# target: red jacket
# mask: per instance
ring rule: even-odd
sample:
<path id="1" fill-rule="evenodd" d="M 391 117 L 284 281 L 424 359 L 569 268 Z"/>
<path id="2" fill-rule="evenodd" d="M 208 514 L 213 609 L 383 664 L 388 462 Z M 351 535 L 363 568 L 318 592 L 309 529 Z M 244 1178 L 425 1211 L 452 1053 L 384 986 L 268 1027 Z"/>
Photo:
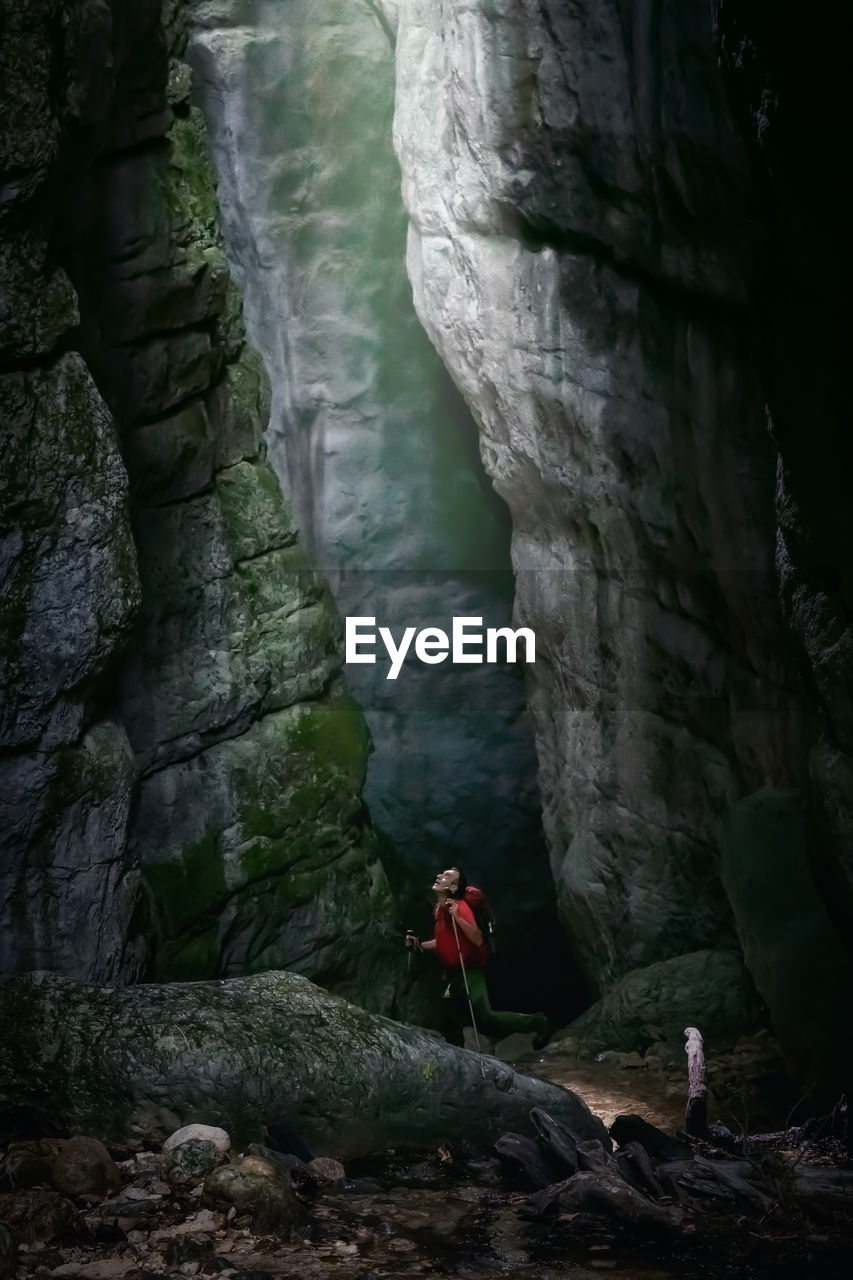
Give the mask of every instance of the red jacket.
<path id="1" fill-rule="evenodd" d="M 478 946 L 469 940 L 460 926 L 454 933 L 453 920 L 448 910 L 448 901 L 436 904 L 433 914 L 437 957 L 443 968 L 452 973 L 460 969 L 460 953 L 466 968 L 479 969 L 484 967 L 489 957 L 489 950 L 485 945 Z M 456 900 L 458 908 L 457 923 L 460 919 L 478 927 L 474 915 L 467 903 L 461 900 Z"/>

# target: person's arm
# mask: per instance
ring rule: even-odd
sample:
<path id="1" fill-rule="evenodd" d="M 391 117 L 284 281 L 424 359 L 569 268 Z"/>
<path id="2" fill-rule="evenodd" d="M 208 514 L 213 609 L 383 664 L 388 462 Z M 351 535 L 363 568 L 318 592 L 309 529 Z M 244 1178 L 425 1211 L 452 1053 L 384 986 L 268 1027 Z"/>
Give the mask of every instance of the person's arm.
<path id="1" fill-rule="evenodd" d="M 483 942 L 482 932 L 478 927 L 470 908 L 463 902 L 452 899 L 448 905 L 448 909 L 460 930 L 471 943 L 476 946 L 481 946 Z"/>
<path id="2" fill-rule="evenodd" d="M 437 947 L 434 938 L 423 942 L 411 931 L 406 931 L 405 942 L 408 949 L 421 951 L 426 950 L 433 950 Z"/>

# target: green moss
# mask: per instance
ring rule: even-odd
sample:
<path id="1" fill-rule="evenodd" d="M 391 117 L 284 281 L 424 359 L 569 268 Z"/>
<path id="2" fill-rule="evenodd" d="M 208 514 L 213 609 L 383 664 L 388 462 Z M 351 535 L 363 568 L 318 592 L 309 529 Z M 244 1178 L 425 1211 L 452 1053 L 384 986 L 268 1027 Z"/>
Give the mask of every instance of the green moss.
<path id="1" fill-rule="evenodd" d="M 203 119 L 199 110 L 194 108 L 186 115 L 176 119 L 169 133 L 170 161 L 162 187 L 163 197 L 177 220 L 183 221 L 192 228 L 192 238 L 200 249 L 220 246 L 215 172 L 211 161 Z"/>
<path id="2" fill-rule="evenodd" d="M 203 839 L 186 849 L 181 860 L 150 863 L 143 866 L 142 872 L 157 941 L 154 966 L 157 979 L 165 981 L 185 981 L 211 977 L 216 973 L 218 956 L 218 918 L 226 892 L 225 874 L 220 832 L 209 830 Z"/>
<path id="3" fill-rule="evenodd" d="M 342 693 L 332 699 L 312 705 L 299 720 L 294 735 L 298 748 L 313 757 L 318 766 L 340 768 L 350 777 L 354 786 L 360 790 L 363 783 L 369 746 L 369 734 L 360 707 L 349 694 Z"/>
<path id="4" fill-rule="evenodd" d="M 218 929 L 214 925 L 203 934 L 187 940 L 165 941 L 158 951 L 155 962 L 156 980 L 167 982 L 187 982 L 205 980 L 215 975 L 219 968 L 219 948 Z"/>
<path id="5" fill-rule="evenodd" d="M 228 544 L 235 561 L 245 560 L 275 549 L 286 547 L 295 541 L 296 531 L 287 511 L 277 477 L 266 461 L 243 461 L 219 473 L 217 480 L 217 492 Z"/>

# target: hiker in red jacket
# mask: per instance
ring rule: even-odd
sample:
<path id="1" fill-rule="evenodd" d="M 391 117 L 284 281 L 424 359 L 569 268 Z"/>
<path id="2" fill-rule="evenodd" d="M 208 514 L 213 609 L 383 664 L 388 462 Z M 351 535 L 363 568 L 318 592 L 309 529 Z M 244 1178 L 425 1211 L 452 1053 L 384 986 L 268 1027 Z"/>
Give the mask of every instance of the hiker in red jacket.
<path id="1" fill-rule="evenodd" d="M 470 1023 L 472 1008 L 477 1029 L 497 1040 L 514 1032 L 535 1032 L 534 1048 L 540 1048 L 549 1039 L 550 1025 L 545 1014 L 527 1014 L 493 1010 L 488 997 L 484 969 L 490 955 L 490 949 L 469 902 L 486 901 L 480 891 L 468 886 L 464 874 L 456 866 L 439 873 L 432 887 L 436 898 L 433 910 L 434 931 L 432 939 L 421 942 L 411 933 L 406 936 L 406 945 L 419 951 L 435 951 L 448 983 L 444 996 L 448 1002 L 442 1028 L 447 1039 L 458 1046 L 463 1044 L 463 1027 Z"/>

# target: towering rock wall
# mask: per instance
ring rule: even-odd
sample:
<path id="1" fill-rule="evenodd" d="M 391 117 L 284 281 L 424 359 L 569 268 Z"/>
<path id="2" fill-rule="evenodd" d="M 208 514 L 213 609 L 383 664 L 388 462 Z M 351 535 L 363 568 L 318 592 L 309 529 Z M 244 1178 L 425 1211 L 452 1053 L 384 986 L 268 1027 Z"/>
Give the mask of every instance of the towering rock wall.
<path id="1" fill-rule="evenodd" d="M 10 2 L 3 9 L 4 78 L 19 109 L 4 118 L 10 144 L 3 186 L 9 305 L 2 318 L 4 434 L 11 442 L 12 466 L 5 474 L 4 589 L 4 833 L 0 927 L 4 971 L 43 967 L 100 980 L 134 977 L 151 962 L 163 978 L 196 978 L 286 966 L 387 1008 L 394 984 L 386 943 L 394 914 L 389 889 L 360 798 L 368 747 L 363 720 L 340 682 L 340 627 L 330 596 L 305 559 L 261 442 L 269 393 L 256 356 L 248 350 L 218 233 L 214 185 L 200 116 L 188 107 L 189 70 L 178 58 L 182 31 L 176 7 L 149 0 L 132 7 L 45 1 L 24 13 Z"/>
<path id="2" fill-rule="evenodd" d="M 132 81 L 107 122 L 117 79 L 129 59 L 118 32 L 113 55 L 109 16 L 95 6 L 83 6 L 63 25 L 60 7 L 51 0 L 21 6 L 10 1 L 0 8 L 0 81 L 6 103 L 0 126 L 0 273 L 0 420 L 5 448 L 0 489 L 0 617 L 2 662 L 0 788 L 0 972 L 52 966 L 93 979 L 112 979 L 121 972 L 124 943 L 139 887 L 138 870 L 128 852 L 128 833 L 135 771 L 125 727 L 109 712 L 109 692 L 118 655 L 127 641 L 141 596 L 129 516 L 127 483 L 114 420 L 71 336 L 79 322 L 78 299 L 55 249 L 67 168 L 88 166 L 108 135 L 115 146 L 132 145 L 164 126 Z"/>
<path id="3" fill-rule="evenodd" d="M 752 839 L 757 802 L 736 813 L 724 870 L 744 948 L 775 1021 L 786 1029 L 807 1079 L 824 1081 L 830 1104 L 844 1091 L 850 1096 L 853 1037 L 847 1018 L 838 1016 L 853 982 L 853 701 L 853 514 L 848 491 L 853 453 L 848 420 L 846 332 L 849 327 L 850 225 L 853 218 L 848 141 L 847 58 L 853 32 L 853 14 L 843 0 L 828 0 L 801 16 L 761 0 L 714 0 L 714 30 L 724 81 L 756 175 L 760 212 L 748 243 L 748 279 L 757 349 L 773 438 L 779 452 L 777 565 L 783 606 L 815 713 L 809 744 L 809 779 L 800 794 L 763 799 L 774 839 Z M 792 925 L 796 930 L 796 955 L 790 944 Z"/>
<path id="4" fill-rule="evenodd" d="M 513 588 L 506 513 L 481 470 L 474 423 L 416 317 L 405 272 L 406 221 L 392 141 L 394 59 L 387 21 L 368 0 L 193 0 L 187 5 L 195 94 L 207 119 L 219 177 L 226 248 L 245 297 L 248 331 L 272 378 L 269 457 L 284 486 L 313 559 L 328 575 L 342 614 L 374 617 L 399 637 L 406 626 L 449 626 L 451 616 L 473 616 L 496 628 L 510 622 Z M 373 741 L 365 794 L 372 815 L 428 890 L 437 869 L 458 861 L 491 892 L 501 923 L 505 1000 L 530 998 L 529 984 L 520 977 L 520 957 L 536 946 L 548 960 L 546 985 L 566 988 L 558 976 L 569 963 L 556 917 L 541 824 L 533 741 L 520 672 L 502 667 L 436 667 L 408 661 L 396 682 L 387 681 L 388 661 L 347 667 L 347 679 L 367 719 Z M 424 910 L 409 923 L 427 928 Z M 515 973 L 517 991 L 505 989 Z"/>
<path id="5" fill-rule="evenodd" d="M 675 4 L 485 0 L 463 6 L 443 0 L 403 0 L 386 13 L 397 17 L 395 133 L 410 220 L 408 263 L 419 314 L 478 420 L 485 465 L 512 512 L 517 619 L 536 630 L 541 652 L 531 682 L 545 822 L 562 916 L 591 981 L 603 987 L 628 970 L 705 946 L 735 945 L 730 911 L 719 878 L 720 822 L 740 796 L 802 778 L 800 716 L 776 602 L 773 571 L 775 458 L 754 366 L 738 246 L 751 206 L 745 154 L 728 120 L 704 0 Z"/>

